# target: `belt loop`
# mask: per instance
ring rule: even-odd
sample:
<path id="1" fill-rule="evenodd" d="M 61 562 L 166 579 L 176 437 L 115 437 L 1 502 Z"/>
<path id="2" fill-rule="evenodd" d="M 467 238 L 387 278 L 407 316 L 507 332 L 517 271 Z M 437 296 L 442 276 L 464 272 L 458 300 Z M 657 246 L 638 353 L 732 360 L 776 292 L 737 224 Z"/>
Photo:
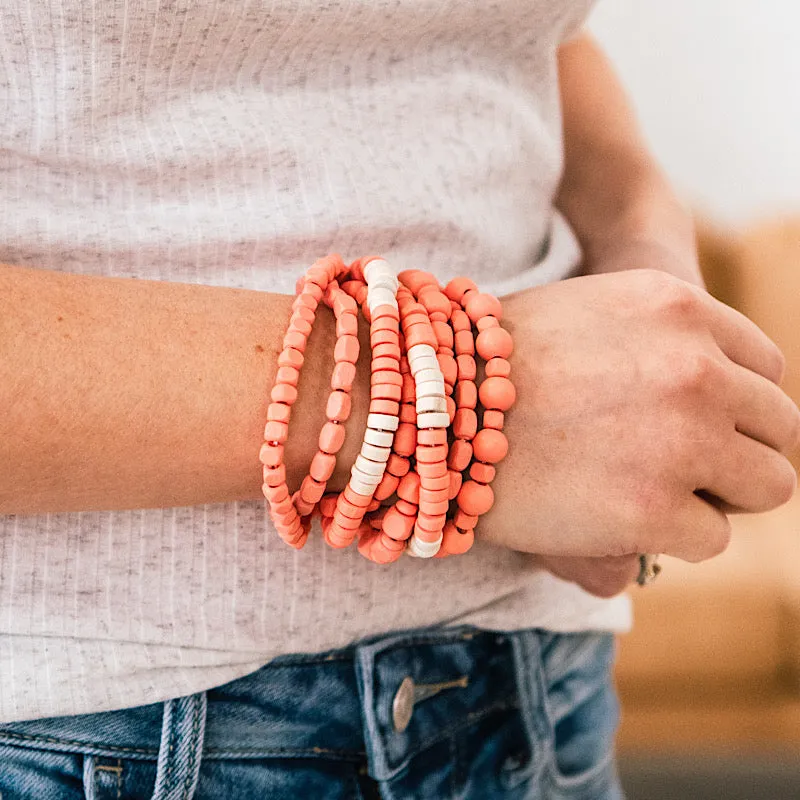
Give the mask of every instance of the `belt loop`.
<path id="1" fill-rule="evenodd" d="M 97 800 L 95 786 L 95 756 L 84 756 L 83 767 L 83 782 L 85 794 L 85 800 Z"/>
<path id="2" fill-rule="evenodd" d="M 191 800 L 196 791 L 202 754 L 205 729 L 207 704 L 206 693 L 202 692 L 194 695 L 166 701 L 164 705 L 161 738 L 158 758 L 156 779 L 152 800 Z"/>

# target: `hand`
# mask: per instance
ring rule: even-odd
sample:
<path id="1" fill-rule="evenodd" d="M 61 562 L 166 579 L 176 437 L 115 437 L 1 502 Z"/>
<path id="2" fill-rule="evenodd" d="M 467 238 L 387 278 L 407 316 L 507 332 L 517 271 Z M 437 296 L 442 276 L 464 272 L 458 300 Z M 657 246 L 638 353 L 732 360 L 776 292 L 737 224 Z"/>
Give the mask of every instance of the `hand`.
<path id="1" fill-rule="evenodd" d="M 576 583 L 589 593 L 602 598 L 610 598 L 620 593 L 636 580 L 640 571 L 640 560 L 638 555 L 589 557 L 563 556 L 537 556 L 536 561 L 553 574 L 565 580 Z"/>
<path id="2" fill-rule="evenodd" d="M 726 547 L 731 530 L 725 511 L 764 511 L 788 501 L 796 487 L 796 475 L 785 455 L 795 447 L 800 436 L 800 411 L 778 387 L 784 371 L 784 358 L 775 344 L 751 321 L 685 281 L 656 270 L 637 270 L 579 277 L 522 292 L 505 300 L 505 320 L 517 343 L 511 362 L 519 399 L 506 420 L 511 451 L 498 470 L 495 507 L 481 520 L 480 537 L 513 549 L 550 556 L 624 556 L 658 551 L 696 562 L 716 555 Z"/>

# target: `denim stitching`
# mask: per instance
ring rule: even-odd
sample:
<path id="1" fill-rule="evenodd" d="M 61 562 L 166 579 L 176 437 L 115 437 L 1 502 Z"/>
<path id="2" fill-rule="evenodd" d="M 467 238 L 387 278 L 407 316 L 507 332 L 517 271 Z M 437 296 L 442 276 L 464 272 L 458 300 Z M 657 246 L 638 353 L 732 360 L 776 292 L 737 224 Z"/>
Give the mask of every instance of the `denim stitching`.
<path id="1" fill-rule="evenodd" d="M 172 786 L 172 778 L 174 766 L 174 759 L 172 755 L 174 752 L 174 740 L 177 733 L 178 724 L 175 711 L 177 703 L 170 701 L 171 705 L 170 712 L 170 725 L 168 737 L 168 749 L 166 757 L 166 769 L 163 792 L 165 796 L 171 792 Z"/>
<path id="2" fill-rule="evenodd" d="M 318 755 L 336 755 L 351 759 L 366 756 L 365 750 L 358 750 L 314 747 L 310 748 L 273 748 L 268 749 L 254 748 L 211 748 L 205 751 L 205 757 L 219 759 L 230 755 L 234 757 L 247 755 L 269 757 L 296 754 L 304 757 Z M 0 736 L 0 743 L 5 739 L 17 739 L 23 742 L 44 743 L 60 746 L 78 748 L 82 753 L 83 749 L 94 752 L 89 754 L 101 755 L 112 753 L 128 753 L 133 757 L 141 755 L 147 757 L 141 760 L 155 760 L 158 755 L 158 749 L 142 748 L 130 748 L 111 745 L 98 745 L 94 743 L 77 740 L 59 739 L 50 737 L 9 732 L 3 732 Z M 15 746 L 13 741 L 7 746 Z M 23 746 L 20 741 L 16 746 Z"/>
<path id="3" fill-rule="evenodd" d="M 191 746 L 192 744 L 189 766 L 184 781 L 183 792 L 185 800 L 190 800 L 189 795 L 189 784 L 194 776 L 194 769 L 197 755 L 200 723 L 200 704 L 195 701 L 194 707 Z"/>

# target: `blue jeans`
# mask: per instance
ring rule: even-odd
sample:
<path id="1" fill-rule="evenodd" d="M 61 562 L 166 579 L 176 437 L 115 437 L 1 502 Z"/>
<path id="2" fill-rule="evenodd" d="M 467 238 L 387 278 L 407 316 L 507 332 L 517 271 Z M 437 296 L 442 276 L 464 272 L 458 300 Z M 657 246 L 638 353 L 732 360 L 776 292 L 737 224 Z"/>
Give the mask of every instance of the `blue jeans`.
<path id="1" fill-rule="evenodd" d="M 239 680 L 187 697 L 125 710 L 0 725 L 0 799 L 11 800 L 306 800 L 390 798 L 394 800 L 478 799 L 622 800 L 612 751 L 619 710 L 611 679 L 614 643 L 610 633 L 556 634 L 531 629 L 506 633 L 461 627 L 408 630 L 366 639 L 343 649 L 320 654 L 283 656 Z"/>

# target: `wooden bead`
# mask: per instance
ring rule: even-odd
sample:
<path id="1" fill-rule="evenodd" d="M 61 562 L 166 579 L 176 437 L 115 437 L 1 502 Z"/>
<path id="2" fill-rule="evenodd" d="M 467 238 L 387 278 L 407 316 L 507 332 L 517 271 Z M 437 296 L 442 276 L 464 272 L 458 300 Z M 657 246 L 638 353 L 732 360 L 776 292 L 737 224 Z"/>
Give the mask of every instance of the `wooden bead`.
<path id="1" fill-rule="evenodd" d="M 474 544 L 474 530 L 471 529 L 463 531 L 458 530 L 454 524 L 451 522 L 446 524 L 443 533 L 443 539 L 440 552 L 443 551 L 450 555 L 461 555 L 468 551 Z"/>
<path id="2" fill-rule="evenodd" d="M 288 384 L 278 383 L 272 387 L 270 395 L 272 401 L 277 403 L 278 402 L 291 406 L 296 402 L 298 395 L 297 388 Z"/>
<path id="3" fill-rule="evenodd" d="M 448 499 L 453 500 L 458 494 L 463 482 L 463 478 L 462 473 L 454 470 L 449 470 L 448 473 L 449 488 L 448 493 Z"/>
<path id="4" fill-rule="evenodd" d="M 476 413 L 473 409 L 467 408 L 461 408 L 457 410 L 453 424 L 453 432 L 458 439 L 470 440 L 476 435 L 478 422 Z"/>
<path id="5" fill-rule="evenodd" d="M 356 377 L 356 365 L 347 361 L 342 361 L 335 364 L 330 383 L 332 389 L 350 392 Z"/>
<path id="6" fill-rule="evenodd" d="M 471 443 L 463 440 L 457 439 L 451 444 L 447 463 L 451 470 L 462 472 L 468 467 L 473 455 L 473 447 Z"/>
<path id="7" fill-rule="evenodd" d="M 265 427 L 264 436 L 265 441 L 285 443 L 288 437 L 288 424 L 286 423 L 274 421 L 268 421 Z"/>
<path id="8" fill-rule="evenodd" d="M 319 449 L 324 452 L 330 454 L 338 453 L 342 446 L 345 440 L 345 425 L 330 421 L 324 424 L 320 432 L 318 443 Z"/>
<path id="9" fill-rule="evenodd" d="M 483 428 L 475 437 L 472 443 L 474 454 L 476 460 L 490 464 L 494 464 L 503 460 L 507 454 L 509 446 L 507 438 L 501 431 L 487 428 Z"/>
<path id="10" fill-rule="evenodd" d="M 410 464 L 409 459 L 393 453 L 389 458 L 386 469 L 391 474 L 398 477 L 402 477 L 407 474 L 410 468 Z"/>
<path id="11" fill-rule="evenodd" d="M 398 496 L 407 502 L 418 505 L 419 501 L 419 493 L 421 482 L 420 476 L 414 471 L 408 473 L 400 480 L 396 491 Z"/>
<path id="12" fill-rule="evenodd" d="M 466 355 L 473 355 L 475 352 L 475 340 L 471 332 L 472 331 L 460 331 L 455 334 L 455 351 L 457 356 Z"/>
<path id="13" fill-rule="evenodd" d="M 486 316 L 477 320 L 475 324 L 479 332 L 481 332 L 489 328 L 495 328 L 499 327 L 499 321 L 495 317 L 491 316 Z"/>
<path id="14" fill-rule="evenodd" d="M 306 347 L 307 337 L 293 329 L 289 329 L 284 336 L 282 344 L 284 349 L 291 348 L 304 352 Z"/>
<path id="15" fill-rule="evenodd" d="M 338 338 L 334 350 L 334 358 L 336 362 L 348 362 L 354 364 L 358 361 L 359 351 L 360 348 L 357 336 L 346 335 Z"/>
<path id="16" fill-rule="evenodd" d="M 349 394 L 341 391 L 334 391 L 329 396 L 326 408 L 326 415 L 330 421 L 344 421 L 349 417 L 351 410 L 351 399 Z"/>
<path id="17" fill-rule="evenodd" d="M 490 359 L 485 366 L 485 373 L 486 377 L 509 377 L 511 370 L 511 364 L 504 358 L 499 358 L 495 357 Z"/>
<path id="18" fill-rule="evenodd" d="M 414 454 L 417 442 L 416 438 L 417 434 L 416 428 L 412 423 L 401 422 L 395 434 L 393 448 L 395 453 L 402 456 L 410 456 Z"/>
<path id="19" fill-rule="evenodd" d="M 494 494 L 490 486 L 484 485 L 470 480 L 463 484 L 457 498 L 458 507 L 469 514 L 479 516 L 489 511 L 493 504 L 494 500 Z"/>
<path id="20" fill-rule="evenodd" d="M 484 380 L 479 387 L 479 395 L 480 401 L 485 408 L 505 411 L 512 407 L 516 398 L 516 391 L 514 386 L 508 378 L 492 377 Z"/>
<path id="21" fill-rule="evenodd" d="M 443 293 L 452 301 L 460 303 L 464 295 L 468 291 L 477 291 L 478 287 L 473 281 L 465 277 L 458 277 L 451 280 L 446 286 Z"/>
<path id="22" fill-rule="evenodd" d="M 288 366 L 294 367 L 298 369 L 301 368 L 304 362 L 304 356 L 302 351 L 289 347 L 282 350 L 278 358 L 278 363 L 279 367 Z"/>
<path id="23" fill-rule="evenodd" d="M 283 463 L 284 448 L 282 444 L 271 444 L 265 441 L 260 448 L 259 459 L 262 465 L 270 467 L 277 467 Z"/>
<path id="24" fill-rule="evenodd" d="M 499 320 L 502 320 L 502 306 L 499 300 L 491 295 L 482 293 L 475 293 L 466 298 L 464 305 L 464 309 L 473 323 L 482 317 L 488 316 L 492 316 Z"/>
<path id="25" fill-rule="evenodd" d="M 315 481 L 326 482 L 333 474 L 336 464 L 336 459 L 335 455 L 325 453 L 325 452 L 318 451 L 313 458 L 309 469 L 309 473 Z"/>
<path id="26" fill-rule="evenodd" d="M 270 421 L 288 423 L 290 418 L 291 407 L 282 403 L 272 403 L 268 405 L 267 418 Z"/>
<path id="27" fill-rule="evenodd" d="M 300 497 L 308 502 L 316 503 L 320 500 L 324 492 L 325 487 L 324 484 L 314 480 L 311 476 L 306 476 L 301 485 L 300 490 Z"/>
<path id="28" fill-rule="evenodd" d="M 469 474 L 470 478 L 480 483 L 487 484 L 491 483 L 494 479 L 496 474 L 496 468 L 490 464 L 475 461 L 470 467 Z"/>
<path id="29" fill-rule="evenodd" d="M 485 410 L 483 416 L 483 427 L 500 430 L 504 427 L 504 413 L 497 410 Z"/>
<path id="30" fill-rule="evenodd" d="M 474 381 L 477 374 L 477 366 L 474 358 L 469 355 L 459 355 L 455 358 L 457 365 L 457 377 L 458 381 L 469 380 Z"/>

